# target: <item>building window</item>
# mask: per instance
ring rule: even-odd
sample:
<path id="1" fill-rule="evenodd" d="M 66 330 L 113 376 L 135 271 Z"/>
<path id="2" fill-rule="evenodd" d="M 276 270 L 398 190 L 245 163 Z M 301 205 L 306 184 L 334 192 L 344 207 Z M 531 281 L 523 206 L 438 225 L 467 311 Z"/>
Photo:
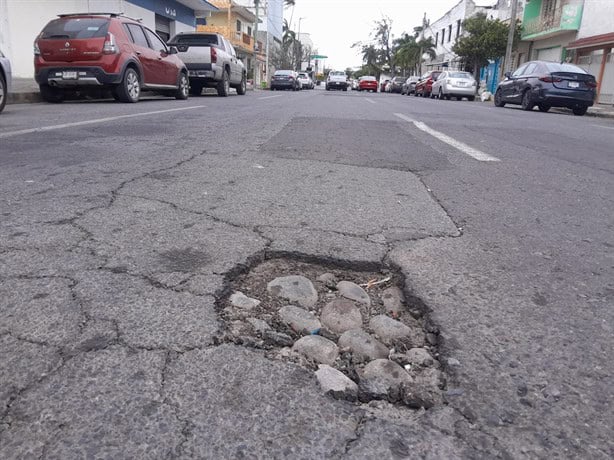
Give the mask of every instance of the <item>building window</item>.
<path id="1" fill-rule="evenodd" d="M 247 29 L 247 33 L 250 37 L 252 34 L 252 27 L 248 26 Z"/>
<path id="2" fill-rule="evenodd" d="M 441 39 L 442 37 L 441 43 L 443 44 L 445 40 L 445 28 L 443 28 L 442 31 L 442 35 Z"/>
<path id="3" fill-rule="evenodd" d="M 448 42 L 452 41 L 451 40 L 452 32 L 452 24 L 450 24 L 448 28 Z"/>
<path id="4" fill-rule="evenodd" d="M 461 25 L 461 19 L 457 20 L 457 25 L 456 38 L 458 39 L 459 35 L 460 37 Z"/>
<path id="5" fill-rule="evenodd" d="M 241 32 L 242 30 L 242 25 L 240 20 L 237 20 L 236 23 L 236 30 L 237 32 Z"/>
<path id="6" fill-rule="evenodd" d="M 435 42 L 436 46 L 439 42 L 439 33 L 436 33 Z"/>

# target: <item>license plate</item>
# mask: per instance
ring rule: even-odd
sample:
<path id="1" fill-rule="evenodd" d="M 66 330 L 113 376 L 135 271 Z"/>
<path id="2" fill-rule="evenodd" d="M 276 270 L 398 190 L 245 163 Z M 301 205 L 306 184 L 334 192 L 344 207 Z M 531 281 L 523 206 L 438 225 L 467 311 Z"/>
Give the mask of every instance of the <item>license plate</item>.
<path id="1" fill-rule="evenodd" d="M 66 71 L 62 72 L 62 79 L 77 79 L 77 72 L 75 71 Z"/>
<path id="2" fill-rule="evenodd" d="M 568 82 L 568 86 L 571 88 L 578 88 L 579 86 L 579 82 Z"/>

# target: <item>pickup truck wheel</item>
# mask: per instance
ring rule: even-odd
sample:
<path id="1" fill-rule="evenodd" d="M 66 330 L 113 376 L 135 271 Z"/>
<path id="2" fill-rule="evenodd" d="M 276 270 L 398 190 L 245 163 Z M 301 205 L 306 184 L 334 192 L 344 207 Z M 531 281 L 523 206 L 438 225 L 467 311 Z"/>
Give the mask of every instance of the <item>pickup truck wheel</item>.
<path id="1" fill-rule="evenodd" d="M 239 86 L 237 88 L 237 94 L 240 95 L 245 95 L 246 93 L 247 88 L 246 77 L 244 74 L 243 76 Z"/>
<path id="2" fill-rule="evenodd" d="M 189 83 L 187 75 L 185 73 L 181 72 L 179 76 L 177 89 L 174 95 L 177 100 L 184 100 L 188 99 L 189 91 Z"/>
<path id="3" fill-rule="evenodd" d="M 116 93 L 118 98 L 121 102 L 132 103 L 139 102 L 141 87 L 139 77 L 136 71 L 132 68 L 128 68 L 125 73 L 121 83 L 116 88 Z"/>
<path id="4" fill-rule="evenodd" d="M 230 86 L 229 85 L 229 76 L 227 71 L 223 72 L 222 80 L 218 83 L 217 88 L 217 92 L 219 97 L 227 97 L 229 93 Z"/>

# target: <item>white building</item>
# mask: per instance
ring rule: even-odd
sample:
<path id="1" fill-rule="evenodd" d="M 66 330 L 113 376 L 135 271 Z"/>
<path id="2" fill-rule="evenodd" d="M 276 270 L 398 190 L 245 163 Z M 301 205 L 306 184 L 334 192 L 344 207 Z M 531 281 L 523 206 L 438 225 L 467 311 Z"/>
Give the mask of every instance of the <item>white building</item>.
<path id="1" fill-rule="evenodd" d="M 123 13 L 127 16 L 142 19 L 143 23 L 165 38 L 182 31 L 195 31 L 197 18 L 205 17 L 217 9 L 205 0 L 39 0 L 0 0 L 0 48 L 11 61 L 14 78 L 32 78 L 34 74 L 33 61 L 33 46 L 34 40 L 48 22 L 63 13 L 104 12 Z"/>

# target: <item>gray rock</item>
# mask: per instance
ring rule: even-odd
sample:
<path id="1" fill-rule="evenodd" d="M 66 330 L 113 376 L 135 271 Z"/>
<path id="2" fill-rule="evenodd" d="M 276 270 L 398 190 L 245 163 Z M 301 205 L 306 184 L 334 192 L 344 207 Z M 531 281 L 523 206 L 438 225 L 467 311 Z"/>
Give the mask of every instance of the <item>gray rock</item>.
<path id="1" fill-rule="evenodd" d="M 400 366 L 395 362 L 385 359 L 377 359 L 367 364 L 364 369 L 358 371 L 360 381 L 359 382 L 360 389 L 368 398 L 383 399 L 387 398 L 391 401 L 396 401 L 402 399 L 403 387 L 414 382 L 409 374 Z"/>
<path id="2" fill-rule="evenodd" d="M 293 339 L 289 335 L 275 331 L 271 329 L 264 332 L 264 337 L 267 341 L 279 346 L 285 347 L 293 345 Z"/>
<path id="3" fill-rule="evenodd" d="M 263 320 L 256 318 L 247 318 L 247 322 L 253 327 L 255 331 L 262 334 L 263 333 L 271 329 L 271 328 L 267 322 Z"/>
<path id="4" fill-rule="evenodd" d="M 335 275 L 331 273 L 324 273 L 317 278 L 318 281 L 322 283 L 327 287 L 331 289 L 335 289 L 338 281 Z"/>
<path id="5" fill-rule="evenodd" d="M 337 343 L 340 348 L 348 348 L 353 354 L 354 362 L 367 361 L 371 361 L 376 359 L 387 358 L 389 349 L 371 335 L 360 329 L 355 329 L 344 332 Z"/>
<path id="6" fill-rule="evenodd" d="M 311 335 L 303 337 L 294 343 L 293 350 L 319 363 L 331 365 L 334 363 L 338 356 L 338 348 L 335 343 L 323 337 L 315 335 Z"/>
<path id="7" fill-rule="evenodd" d="M 455 358 L 448 358 L 447 361 L 448 365 L 456 367 L 456 366 L 460 366 L 461 364 L 459 360 Z"/>
<path id="8" fill-rule="evenodd" d="M 308 334 L 319 331 L 321 327 L 321 324 L 314 314 L 302 308 L 291 305 L 281 307 L 278 313 L 281 320 L 295 331 L 302 334 L 306 333 Z"/>
<path id="9" fill-rule="evenodd" d="M 410 364 L 425 367 L 433 365 L 434 361 L 432 356 L 426 349 L 422 348 L 411 348 L 406 354 L 406 358 Z"/>
<path id="10" fill-rule="evenodd" d="M 417 382 L 436 388 L 442 388 L 445 384 L 445 379 L 443 375 L 439 370 L 432 368 L 425 368 L 416 375 L 414 379 Z"/>
<path id="11" fill-rule="evenodd" d="M 239 291 L 235 291 L 230 297 L 230 301 L 233 306 L 244 309 L 252 309 L 258 306 L 261 302 L 260 300 L 254 299 L 247 296 L 243 293 Z"/>
<path id="12" fill-rule="evenodd" d="M 337 399 L 346 399 L 352 401 L 356 400 L 358 391 L 358 388 L 357 384 L 341 372 L 325 364 L 320 364 L 315 374 L 321 387 L 326 394 L 330 394 Z"/>
<path id="13" fill-rule="evenodd" d="M 444 384 L 444 378 L 440 371 L 430 368 L 422 370 L 419 374 L 415 376 L 413 383 L 404 386 L 403 391 L 403 403 L 408 406 L 414 408 L 423 408 L 428 409 L 432 407 L 443 403 L 443 396 L 440 389 Z"/>
<path id="14" fill-rule="evenodd" d="M 302 276 L 294 275 L 293 276 L 279 277 L 268 283 L 267 290 L 272 294 L 281 297 L 306 308 L 312 307 L 317 303 L 318 297 L 317 291 L 310 280 Z"/>
<path id="15" fill-rule="evenodd" d="M 368 306 L 371 304 L 370 298 L 364 289 L 358 285 L 352 282 L 346 281 L 341 281 L 336 286 L 340 294 L 344 297 L 348 299 L 353 300 Z"/>
<path id="16" fill-rule="evenodd" d="M 369 325 L 372 330 L 384 343 L 388 344 L 395 340 L 410 338 L 412 330 L 406 325 L 385 315 L 377 315 L 371 319 Z"/>
<path id="17" fill-rule="evenodd" d="M 362 326 L 362 316 L 360 311 L 352 301 L 345 299 L 336 299 L 325 306 L 322 310 L 320 317 L 322 324 L 331 331 L 339 334 L 352 329 L 360 329 Z"/>
<path id="18" fill-rule="evenodd" d="M 402 291 L 398 287 L 394 286 L 388 288 L 384 290 L 381 296 L 386 312 L 390 313 L 394 315 L 398 315 L 405 311 L 404 304 L 404 297 Z"/>

